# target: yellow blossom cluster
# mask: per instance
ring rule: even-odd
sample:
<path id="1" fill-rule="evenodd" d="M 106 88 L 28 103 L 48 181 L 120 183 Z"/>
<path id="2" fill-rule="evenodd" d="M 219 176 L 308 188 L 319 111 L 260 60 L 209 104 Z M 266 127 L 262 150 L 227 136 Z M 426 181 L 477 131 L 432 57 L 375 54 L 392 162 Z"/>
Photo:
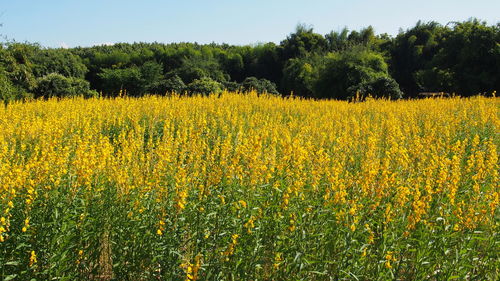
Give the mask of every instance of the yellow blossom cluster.
<path id="1" fill-rule="evenodd" d="M 226 92 L 218 95 L 184 97 L 180 96 L 102 99 L 54 99 L 13 103 L 0 108 L 0 253 L 0 267 L 20 275 L 12 264 L 24 264 L 33 270 L 30 277 L 47 278 L 60 245 L 60 254 L 79 266 L 74 276 L 112 276 L 113 265 L 152 275 L 142 278 L 129 276 L 116 269 L 114 275 L 123 280 L 153 280 L 156 275 L 169 279 L 197 280 L 207 276 L 217 279 L 247 279 L 236 272 L 252 272 L 248 279 L 281 279 L 293 273 L 293 279 L 311 279 L 314 273 L 333 274 L 339 279 L 353 278 L 337 274 L 366 270 L 377 274 L 383 270 L 402 275 L 413 272 L 429 272 L 423 278 L 440 279 L 431 268 L 410 267 L 419 263 L 416 252 L 431 253 L 437 243 L 454 250 L 442 257 L 453 266 L 435 265 L 443 272 L 457 270 L 455 253 L 464 252 L 460 239 L 470 234 L 469 252 L 492 253 L 500 242 L 474 242 L 498 239 L 500 195 L 499 158 L 500 99 L 484 97 L 410 100 L 406 101 L 368 100 L 364 102 L 322 101 Z M 73 248 L 74 257 L 67 257 L 64 247 Z M 377 276 L 358 272 L 363 280 Z M 365 264 L 347 261 L 343 258 L 358 259 Z M 486 258 L 487 254 L 478 254 L 474 258 Z M 73 237 L 63 243 L 62 237 Z M 478 265 L 489 265 L 488 259 Z"/>

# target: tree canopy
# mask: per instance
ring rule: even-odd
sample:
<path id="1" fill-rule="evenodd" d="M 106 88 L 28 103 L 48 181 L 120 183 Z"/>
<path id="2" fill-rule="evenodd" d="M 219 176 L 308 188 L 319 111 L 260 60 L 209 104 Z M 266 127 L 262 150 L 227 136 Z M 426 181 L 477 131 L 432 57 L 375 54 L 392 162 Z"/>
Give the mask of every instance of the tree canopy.
<path id="1" fill-rule="evenodd" d="M 300 25 L 279 44 L 270 43 L 242 46 L 223 44 L 171 43 L 121 43 L 108 46 L 79 47 L 70 49 L 56 48 L 45 48 L 37 44 L 6 42 L 0 45 L 0 99 L 6 101 L 31 97 L 42 97 L 82 95 L 91 96 L 98 92 L 106 96 L 115 96 L 121 94 L 140 96 L 148 94 L 185 93 L 204 93 L 223 90 L 242 91 L 254 90 L 264 92 L 287 95 L 292 92 L 296 95 L 313 98 L 349 99 L 358 94 L 396 98 L 405 97 L 409 98 L 416 97 L 422 92 L 447 92 L 465 96 L 495 91 L 500 87 L 500 24 L 490 25 L 475 18 L 464 22 L 454 22 L 444 25 L 434 22 L 421 22 L 393 37 L 386 34 L 377 34 L 371 26 L 357 30 L 340 29 L 324 35 L 316 33 L 312 27 Z"/>

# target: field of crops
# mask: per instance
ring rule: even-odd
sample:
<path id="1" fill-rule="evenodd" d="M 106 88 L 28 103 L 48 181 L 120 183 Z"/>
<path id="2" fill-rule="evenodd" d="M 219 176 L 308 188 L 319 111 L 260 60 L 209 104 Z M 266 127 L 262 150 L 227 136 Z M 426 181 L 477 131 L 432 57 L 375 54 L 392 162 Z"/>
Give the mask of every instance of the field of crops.
<path id="1" fill-rule="evenodd" d="M 395 280 L 498 280 L 500 273 L 500 200 L 499 157 L 500 99 L 480 97 L 399 101 L 371 100 L 355 103 L 225 93 L 213 96 L 51 100 L 12 104 L 0 108 L 0 280 Z"/>

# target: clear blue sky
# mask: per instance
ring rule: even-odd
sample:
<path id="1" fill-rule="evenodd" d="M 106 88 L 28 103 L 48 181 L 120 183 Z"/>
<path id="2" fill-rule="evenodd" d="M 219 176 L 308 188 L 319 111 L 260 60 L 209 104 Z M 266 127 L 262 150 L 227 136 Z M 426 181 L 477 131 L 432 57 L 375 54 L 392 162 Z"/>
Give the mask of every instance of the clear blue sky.
<path id="1" fill-rule="evenodd" d="M 292 32 L 298 23 L 304 23 L 313 26 L 316 32 L 325 34 L 332 30 L 339 30 L 346 25 L 350 29 L 357 29 L 370 25 L 374 27 L 377 33 L 397 34 L 400 27 L 404 29 L 412 26 L 420 19 L 425 21 L 434 20 L 444 24 L 450 21 L 462 21 L 474 16 L 491 24 L 495 24 L 500 21 L 500 0 L 421 0 L 417 1 L 395 0 L 376 1 L 372 0 L 249 0 L 245 1 L 235 0 L 60 0 L 0 0 L 0 34 L 17 41 L 37 42 L 49 47 L 74 46 L 88 46 L 96 44 L 124 42 L 191 42 L 208 43 L 213 42 L 243 45 L 261 42 L 279 42 Z"/>

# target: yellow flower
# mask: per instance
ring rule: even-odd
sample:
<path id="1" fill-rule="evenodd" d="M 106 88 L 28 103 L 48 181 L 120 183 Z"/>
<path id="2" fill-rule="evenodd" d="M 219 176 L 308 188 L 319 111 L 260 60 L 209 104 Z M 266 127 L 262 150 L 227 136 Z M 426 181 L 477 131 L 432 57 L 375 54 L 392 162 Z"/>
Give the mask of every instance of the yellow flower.
<path id="1" fill-rule="evenodd" d="M 238 201 L 240 205 L 244 208 L 247 208 L 247 204 L 244 200 L 240 200 Z"/>
<path id="2" fill-rule="evenodd" d="M 249 220 L 244 224 L 244 227 L 247 228 L 248 233 L 251 233 L 253 228 L 255 227 L 254 224 L 256 218 L 253 216 L 251 216 Z"/>
<path id="3" fill-rule="evenodd" d="M 275 270 L 279 269 L 280 265 L 283 260 L 282 253 L 276 253 L 275 256 L 273 266 Z"/>
<path id="4" fill-rule="evenodd" d="M 31 251 L 30 259 L 29 264 L 30 267 L 37 263 L 37 257 L 35 251 Z"/>
<path id="5" fill-rule="evenodd" d="M 232 240 L 235 245 L 236 243 L 236 242 L 239 236 L 239 234 L 234 234 L 230 237 L 232 237 Z"/>

